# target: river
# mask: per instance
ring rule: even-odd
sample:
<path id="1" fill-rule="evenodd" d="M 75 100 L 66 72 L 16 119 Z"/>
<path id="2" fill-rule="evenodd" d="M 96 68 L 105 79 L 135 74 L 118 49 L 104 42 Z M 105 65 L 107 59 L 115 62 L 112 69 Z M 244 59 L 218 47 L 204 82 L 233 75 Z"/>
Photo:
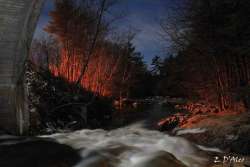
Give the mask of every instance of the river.
<path id="1" fill-rule="evenodd" d="M 143 122 L 139 122 L 132 125 L 125 127 L 109 131 L 101 130 L 103 129 L 91 130 L 83 130 L 67 133 L 59 133 L 43 137 L 53 138 L 60 143 L 68 145 L 80 151 L 82 159 L 75 167 L 147 167 L 180 167 L 184 166 L 193 167 L 200 167 L 207 166 L 208 161 L 211 160 L 204 148 L 196 145 L 183 138 L 177 136 L 173 136 L 154 130 L 144 129 Z"/>

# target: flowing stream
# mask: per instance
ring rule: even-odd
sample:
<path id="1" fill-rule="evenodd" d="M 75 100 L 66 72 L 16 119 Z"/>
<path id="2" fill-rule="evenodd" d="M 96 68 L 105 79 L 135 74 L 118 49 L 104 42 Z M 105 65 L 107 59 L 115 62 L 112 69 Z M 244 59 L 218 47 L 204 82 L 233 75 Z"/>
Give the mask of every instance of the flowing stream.
<path id="1" fill-rule="evenodd" d="M 203 147 L 198 146 L 189 142 L 185 139 L 177 136 L 170 136 L 164 133 L 158 131 L 143 129 L 143 121 L 129 126 L 109 131 L 99 129 L 95 130 L 84 130 L 68 133 L 59 133 L 43 137 L 49 137 L 54 139 L 60 143 L 69 145 L 80 151 L 82 161 L 74 167 L 186 167 L 184 166 L 193 167 L 201 167 L 205 166 L 209 160 L 208 155 Z"/>

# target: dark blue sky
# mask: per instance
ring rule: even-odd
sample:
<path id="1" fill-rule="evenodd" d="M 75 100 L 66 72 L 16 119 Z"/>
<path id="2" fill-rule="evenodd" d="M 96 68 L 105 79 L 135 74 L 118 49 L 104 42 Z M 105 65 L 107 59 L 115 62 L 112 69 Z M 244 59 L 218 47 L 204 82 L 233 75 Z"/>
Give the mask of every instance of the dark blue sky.
<path id="1" fill-rule="evenodd" d="M 167 8 L 171 0 L 119 0 L 119 3 L 112 7 L 113 12 L 124 12 L 126 16 L 119 20 L 114 23 L 119 29 L 133 29 L 137 30 L 138 34 L 133 41 L 138 51 L 140 51 L 144 56 L 145 62 L 150 63 L 153 56 L 158 55 L 163 56 L 163 44 L 160 39 L 159 34 L 160 30 L 159 23 L 160 19 L 163 18 Z M 53 0 L 47 0 L 41 14 L 35 34 L 35 37 L 40 37 L 44 35 L 43 29 L 48 22 L 50 18 L 48 14 L 53 8 Z"/>

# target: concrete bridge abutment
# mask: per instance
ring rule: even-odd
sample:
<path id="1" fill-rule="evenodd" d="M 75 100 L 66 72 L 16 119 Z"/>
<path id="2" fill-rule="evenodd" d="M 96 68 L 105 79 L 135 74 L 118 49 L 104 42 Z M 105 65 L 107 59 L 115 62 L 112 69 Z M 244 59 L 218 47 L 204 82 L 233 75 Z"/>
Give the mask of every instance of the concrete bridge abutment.
<path id="1" fill-rule="evenodd" d="M 29 110 L 28 112 L 26 93 L 27 95 L 26 88 L 24 82 L 24 73 L 25 63 L 29 54 L 29 50 L 33 36 L 34 31 L 42 8 L 44 0 L 0 0 L 0 129 L 12 133 L 22 135 L 28 132 L 29 128 Z"/>

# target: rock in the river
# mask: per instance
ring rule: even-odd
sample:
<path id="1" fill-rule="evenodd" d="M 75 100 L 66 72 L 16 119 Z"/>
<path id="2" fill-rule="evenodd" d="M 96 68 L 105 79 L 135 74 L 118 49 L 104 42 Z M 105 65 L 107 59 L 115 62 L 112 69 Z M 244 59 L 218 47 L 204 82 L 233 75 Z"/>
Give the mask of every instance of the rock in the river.
<path id="1" fill-rule="evenodd" d="M 232 144 L 231 148 L 231 152 L 237 153 L 243 155 L 250 155 L 250 139 L 248 138 L 246 138 L 242 136 L 240 137 L 235 141 Z"/>
<path id="2" fill-rule="evenodd" d="M 141 167 L 187 167 L 187 166 L 183 164 L 183 163 L 176 159 L 176 157 L 169 153 L 164 151 L 160 151 L 155 155 L 157 156 L 155 156 L 147 161 L 146 161 L 142 164 L 138 165 Z"/>
<path id="3" fill-rule="evenodd" d="M 158 125 L 159 126 L 161 131 L 167 131 L 172 130 L 178 126 L 179 122 L 179 118 L 177 116 L 174 116 L 170 117 L 159 122 Z"/>
<path id="4" fill-rule="evenodd" d="M 0 141 L 0 167 L 72 167 L 80 161 L 80 156 L 77 151 L 68 146 L 51 141 L 49 141 L 38 139 L 27 140 L 22 138 L 20 141 L 18 137 L 13 137 L 6 139 Z"/>

